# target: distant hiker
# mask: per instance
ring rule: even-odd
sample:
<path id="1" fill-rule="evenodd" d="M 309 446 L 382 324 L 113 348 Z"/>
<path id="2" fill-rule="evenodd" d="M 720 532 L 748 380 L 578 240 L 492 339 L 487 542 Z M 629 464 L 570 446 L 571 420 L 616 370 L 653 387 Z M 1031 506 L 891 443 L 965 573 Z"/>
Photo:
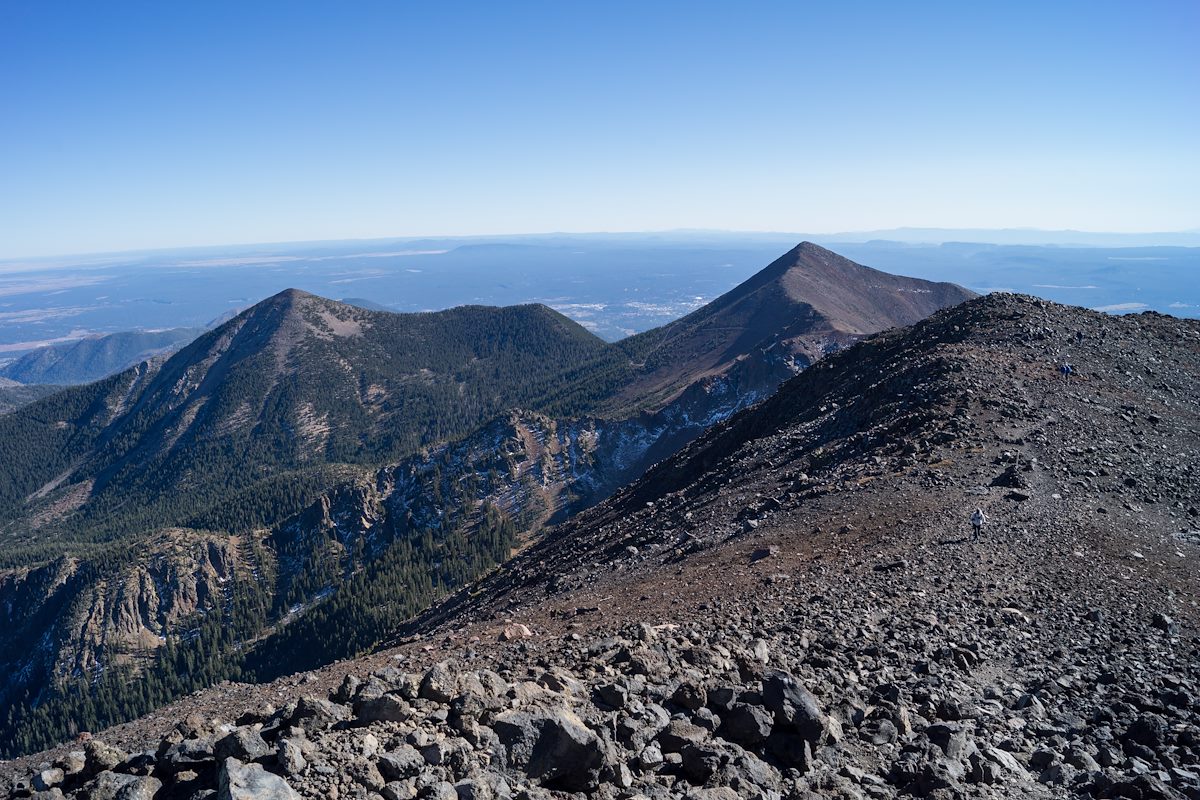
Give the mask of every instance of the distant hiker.
<path id="1" fill-rule="evenodd" d="M 972 541 L 977 541 L 980 537 L 982 528 L 988 518 L 981 508 L 977 508 L 971 516 L 970 520 L 973 530 Z"/>
<path id="2" fill-rule="evenodd" d="M 1065 384 L 1069 384 L 1070 378 L 1074 371 L 1073 366 L 1067 362 L 1063 362 L 1059 369 L 1059 371 L 1063 378 Z"/>

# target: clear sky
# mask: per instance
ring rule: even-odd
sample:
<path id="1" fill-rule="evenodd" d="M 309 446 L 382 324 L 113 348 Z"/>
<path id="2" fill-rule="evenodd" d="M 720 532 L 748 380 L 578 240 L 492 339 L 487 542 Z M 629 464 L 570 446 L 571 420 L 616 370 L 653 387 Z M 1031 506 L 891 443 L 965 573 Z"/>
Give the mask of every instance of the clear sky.
<path id="1" fill-rule="evenodd" d="M 826 232 L 908 226 L 1065 228 L 1124 231 L 1195 229 L 1200 225 L 1200 7 L 1198 0 L 923 2 L 416 2 L 213 0 L 130 2 L 3 0 L 0 14 L 0 257 L 184 245 L 388 236 L 697 228 Z"/>

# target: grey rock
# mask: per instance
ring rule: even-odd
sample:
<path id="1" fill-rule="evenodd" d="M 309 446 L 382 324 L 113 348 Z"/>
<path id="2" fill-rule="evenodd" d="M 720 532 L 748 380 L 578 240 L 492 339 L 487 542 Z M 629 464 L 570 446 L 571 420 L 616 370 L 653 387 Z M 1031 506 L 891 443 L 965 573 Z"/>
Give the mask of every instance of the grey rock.
<path id="1" fill-rule="evenodd" d="M 419 690 L 419 697 L 443 704 L 449 704 L 458 691 L 458 684 L 455 672 L 447 662 L 439 662 L 431 667 L 425 674 L 421 682 Z"/>
<path id="2" fill-rule="evenodd" d="M 357 696 L 362 682 L 358 677 L 352 674 L 346 674 L 343 678 L 342 683 L 333 695 L 331 699 L 341 704 L 347 703 Z"/>
<path id="3" fill-rule="evenodd" d="M 704 688 L 688 682 L 680 683 L 672 695 L 671 701 L 677 705 L 692 711 L 702 708 L 707 702 L 707 694 Z"/>
<path id="4" fill-rule="evenodd" d="M 729 757 L 727 752 L 720 746 L 713 742 L 707 742 L 698 744 L 689 744 L 680 751 L 682 772 L 691 783 L 701 785 L 707 782 L 714 774 L 718 772 Z"/>
<path id="5" fill-rule="evenodd" d="M 1039 774 L 1038 779 L 1039 783 L 1048 784 L 1066 785 L 1071 784 L 1078 771 L 1073 767 L 1064 763 L 1056 763 L 1047 767 Z"/>
<path id="6" fill-rule="evenodd" d="M 939 790 L 951 789 L 964 780 L 966 776 L 965 768 L 962 764 L 951 758 L 936 758 L 925 763 L 916 782 L 915 788 L 919 794 L 930 794 Z"/>
<path id="7" fill-rule="evenodd" d="M 813 743 L 820 742 L 828 727 L 828 719 L 821 710 L 815 697 L 794 677 L 784 672 L 772 672 L 764 681 L 763 695 L 764 705 L 774 713 L 777 722 L 794 730 L 806 741 Z"/>
<path id="8" fill-rule="evenodd" d="M 159 760 L 159 766 L 172 772 L 178 772 L 186 769 L 199 768 L 215 759 L 212 740 L 208 738 L 186 739 L 170 746 L 162 755 Z"/>
<path id="9" fill-rule="evenodd" d="M 1101 770 L 1100 764 L 1087 752 L 1081 748 L 1077 747 L 1073 747 L 1064 754 L 1064 761 L 1077 769 L 1087 772 L 1097 772 Z"/>
<path id="10" fill-rule="evenodd" d="M 511 711 L 499 715 L 492 726 L 506 751 L 506 759 L 510 768 L 517 769 L 546 786 L 571 791 L 591 791 L 598 785 L 600 774 L 609 759 L 603 741 L 572 712 L 565 710 L 539 712 Z"/>
<path id="11" fill-rule="evenodd" d="M 624 686 L 613 683 L 606 683 L 596 687 L 595 692 L 595 696 L 599 705 L 612 709 L 620 709 L 624 708 L 628 699 L 628 693 Z"/>
<path id="12" fill-rule="evenodd" d="M 493 792 L 490 786 L 482 780 L 470 779 L 466 779 L 454 784 L 457 800 L 491 800 L 494 796 Z"/>
<path id="13" fill-rule="evenodd" d="M 214 756 L 220 760 L 231 757 L 243 761 L 256 761 L 266 757 L 272 753 L 272 749 L 262 737 L 258 731 L 247 727 L 237 729 L 216 742 L 213 749 Z"/>
<path id="14" fill-rule="evenodd" d="M 429 800 L 459 800 L 459 794 L 455 785 L 447 781 L 439 781 L 428 787 L 421 796 Z"/>
<path id="15" fill-rule="evenodd" d="M 223 762 L 218 779 L 218 800 L 301 800 L 299 796 L 283 778 L 267 771 L 260 764 L 254 763 L 246 764 L 234 758 L 228 758 Z"/>
<path id="16" fill-rule="evenodd" d="M 1010 753 L 995 747 L 988 747 L 983 750 L 983 755 L 987 760 L 996 765 L 1002 770 L 1014 776 L 1018 776 L 1023 777 L 1027 775 L 1027 771 L 1017 758 Z"/>
<path id="17" fill-rule="evenodd" d="M 160 780 L 151 776 L 138 776 L 124 786 L 117 794 L 115 800 L 152 800 L 163 786 Z"/>
<path id="18" fill-rule="evenodd" d="M 447 740 L 439 740 L 421 749 L 420 753 L 425 762 L 432 766 L 438 766 L 448 763 L 454 748 Z"/>
<path id="19" fill-rule="evenodd" d="M 98 739 L 90 739 L 85 746 L 85 753 L 86 763 L 85 772 L 93 775 L 106 770 L 112 770 L 124 762 L 128 757 L 127 753 L 120 749 L 109 745 Z"/>
<path id="20" fill-rule="evenodd" d="M 708 699 L 710 706 L 720 712 L 728 711 L 738 699 L 742 691 L 741 687 L 727 686 L 722 686 L 709 690 L 708 695 Z"/>
<path id="21" fill-rule="evenodd" d="M 685 720 L 676 719 L 671 721 L 658 735 L 658 741 L 663 753 L 676 753 L 681 751 L 685 746 L 701 742 L 709 737 L 708 731 Z"/>
<path id="22" fill-rule="evenodd" d="M 767 749 L 782 766 L 795 769 L 802 774 L 806 773 L 810 768 L 813 762 L 813 757 L 811 743 L 802 735 L 793 732 L 776 729 L 771 735 L 766 742 Z"/>
<path id="23" fill-rule="evenodd" d="M 860 738 L 875 745 L 881 745 L 896 741 L 899 735 L 896 725 L 890 720 L 886 718 L 879 718 L 865 721 L 859 730 Z"/>
<path id="24" fill-rule="evenodd" d="M 163 784 L 157 778 L 146 776 L 135 776 L 103 771 L 84 789 L 89 800 L 150 800 Z"/>
<path id="25" fill-rule="evenodd" d="M 929 726 L 924 732 L 931 742 L 942 750 L 948 758 L 958 761 L 964 760 L 969 753 L 967 736 L 965 730 L 959 725 L 951 723 L 940 723 Z"/>
<path id="26" fill-rule="evenodd" d="M 65 773 L 61 768 L 51 768 L 42 770 L 34 774 L 32 780 L 32 785 L 35 790 L 42 791 L 48 790 L 62 783 L 65 778 Z"/>
<path id="27" fill-rule="evenodd" d="M 62 768 L 67 775 L 73 775 L 84 771 L 86 767 L 86 755 L 85 751 L 79 750 L 69 752 L 58 761 L 58 765 Z"/>
<path id="28" fill-rule="evenodd" d="M 1159 714 L 1147 713 L 1137 717 L 1121 739 L 1126 742 L 1130 742 L 1154 749 L 1159 748 L 1164 744 L 1168 728 L 1166 721 Z"/>
<path id="29" fill-rule="evenodd" d="M 294 713 L 291 718 L 291 724 L 300 726 L 308 731 L 317 731 L 327 729 L 338 723 L 348 721 L 351 717 L 351 710 L 347 707 L 322 698 L 306 696 L 298 702 Z"/>
<path id="30" fill-rule="evenodd" d="M 644 769 L 652 769 L 660 765 L 664 762 L 664 757 L 662 752 L 657 744 L 651 743 L 642 749 L 637 758 L 638 765 Z"/>
<path id="31" fill-rule="evenodd" d="M 304 772 L 308 765 L 302 746 L 297 740 L 290 738 L 283 738 L 278 743 L 276 753 L 276 762 L 280 769 L 287 775 L 298 775 Z"/>
<path id="32" fill-rule="evenodd" d="M 1040 770 L 1044 769 L 1052 764 L 1057 763 L 1061 760 L 1060 755 L 1052 749 L 1045 747 L 1041 747 L 1034 751 L 1030 756 L 1030 765 L 1035 769 Z"/>
<path id="33" fill-rule="evenodd" d="M 387 800 L 414 800 L 418 795 L 418 790 L 414 781 L 410 779 L 400 781 L 393 781 L 389 782 L 380 790 L 380 794 Z"/>
<path id="34" fill-rule="evenodd" d="M 747 748 L 754 748 L 766 740 L 773 730 L 774 716 L 766 708 L 736 702 L 731 709 L 722 715 L 722 724 L 719 730 L 721 736 Z"/>
<path id="35" fill-rule="evenodd" d="M 731 788 L 727 787 L 709 787 L 707 788 L 697 788 L 689 790 L 685 796 L 685 800 L 741 800 L 739 794 Z"/>
<path id="36" fill-rule="evenodd" d="M 377 767 L 386 780 L 392 781 L 415 777 L 426 767 L 426 760 L 420 751 L 408 744 L 401 744 L 394 750 L 383 754 L 377 761 Z"/>
<path id="37" fill-rule="evenodd" d="M 30 795 L 31 800 L 64 800 L 65 796 L 60 788 L 54 787 L 48 790 L 36 791 Z"/>
<path id="38" fill-rule="evenodd" d="M 360 722 L 367 723 L 379 721 L 402 722 L 411 718 L 412 712 L 407 702 L 397 695 L 389 692 L 378 696 L 359 701 L 355 707 L 355 715 Z"/>

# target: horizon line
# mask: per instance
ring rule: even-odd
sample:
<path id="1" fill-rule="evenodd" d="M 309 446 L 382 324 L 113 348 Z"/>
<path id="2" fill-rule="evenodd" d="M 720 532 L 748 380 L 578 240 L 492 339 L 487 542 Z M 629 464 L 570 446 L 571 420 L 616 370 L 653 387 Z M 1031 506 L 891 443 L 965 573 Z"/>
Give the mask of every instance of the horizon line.
<path id="1" fill-rule="evenodd" d="M 860 236 L 872 235 L 873 238 L 841 243 L 864 243 L 890 240 L 878 238 L 879 234 L 912 232 L 1028 234 L 1110 237 L 1200 236 L 1200 227 L 1176 230 L 1124 231 L 1083 230 L 1070 228 L 1041 228 L 1026 226 L 993 228 L 975 227 L 899 226 L 886 228 L 826 232 L 713 228 L 681 228 L 626 230 L 539 231 L 457 234 L 400 234 L 375 236 L 230 242 L 206 244 L 187 244 L 108 250 L 99 250 L 27 255 L 0 256 L 0 263 L 9 264 L 16 261 L 39 261 L 56 259 L 97 258 L 215 249 L 252 248 L 349 243 L 411 242 L 429 239 L 466 240 L 570 236 L 574 237 L 700 234 L 741 235 L 804 239 L 809 238 Z M 983 244 L 1000 244 L 996 242 L 973 240 L 935 239 L 920 244 L 968 243 Z M 1147 246 L 1177 246 L 1188 247 L 1200 245 L 1142 245 Z M 1073 243 L 1048 242 L 1041 246 Z"/>

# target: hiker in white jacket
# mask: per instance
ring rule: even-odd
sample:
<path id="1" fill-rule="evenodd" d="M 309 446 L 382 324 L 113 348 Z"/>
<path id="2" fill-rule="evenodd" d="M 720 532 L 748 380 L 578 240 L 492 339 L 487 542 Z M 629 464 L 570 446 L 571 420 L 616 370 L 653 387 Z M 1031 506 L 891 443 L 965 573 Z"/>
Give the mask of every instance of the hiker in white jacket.
<path id="1" fill-rule="evenodd" d="M 988 518 L 981 508 L 977 508 L 971 516 L 970 520 L 973 530 L 972 541 L 976 541 L 980 538 L 982 527 L 988 520 Z"/>

